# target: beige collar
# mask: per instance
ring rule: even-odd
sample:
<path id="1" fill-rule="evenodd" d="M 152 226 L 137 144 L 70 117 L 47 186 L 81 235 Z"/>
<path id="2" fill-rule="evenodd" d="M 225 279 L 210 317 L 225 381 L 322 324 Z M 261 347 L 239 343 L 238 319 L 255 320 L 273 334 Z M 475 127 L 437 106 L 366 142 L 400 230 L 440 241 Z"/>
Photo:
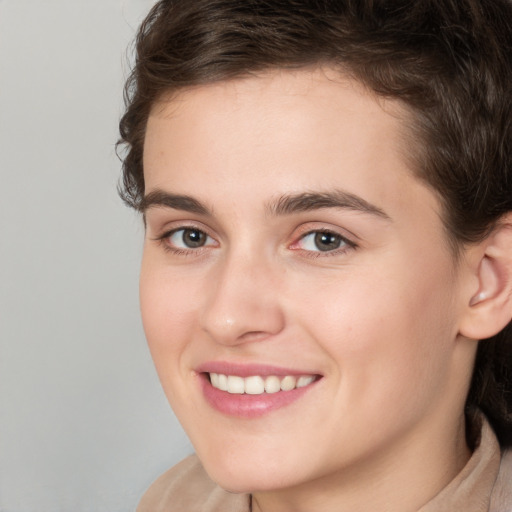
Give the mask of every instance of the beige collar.
<path id="1" fill-rule="evenodd" d="M 488 512 L 492 489 L 497 477 L 500 463 L 500 452 L 497 440 L 488 422 L 483 419 L 479 443 L 468 462 L 459 474 L 436 496 L 417 512 L 452 512 L 456 511 L 473 512 Z"/>

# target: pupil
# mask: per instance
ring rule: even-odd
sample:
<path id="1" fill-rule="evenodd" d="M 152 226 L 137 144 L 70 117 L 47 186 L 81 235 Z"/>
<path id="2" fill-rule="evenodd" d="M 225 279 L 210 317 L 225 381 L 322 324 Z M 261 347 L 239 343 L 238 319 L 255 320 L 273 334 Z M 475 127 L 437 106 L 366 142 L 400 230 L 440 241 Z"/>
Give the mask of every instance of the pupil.
<path id="1" fill-rule="evenodd" d="M 339 248 L 341 244 L 341 240 L 339 236 L 332 233 L 327 233 L 317 233 L 315 236 L 315 244 L 317 248 L 321 251 L 326 251 L 333 250 Z"/>
<path id="2" fill-rule="evenodd" d="M 186 246 L 191 248 L 195 248 L 203 246 L 206 240 L 206 237 L 204 233 L 198 230 L 192 230 L 184 230 L 183 235 L 183 241 Z"/>

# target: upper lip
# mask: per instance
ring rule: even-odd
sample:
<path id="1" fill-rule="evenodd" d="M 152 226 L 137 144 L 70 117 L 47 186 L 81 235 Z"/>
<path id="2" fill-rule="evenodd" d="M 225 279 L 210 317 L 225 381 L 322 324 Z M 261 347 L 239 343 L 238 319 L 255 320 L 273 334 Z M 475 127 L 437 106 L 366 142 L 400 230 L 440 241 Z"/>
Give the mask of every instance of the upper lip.
<path id="1" fill-rule="evenodd" d="M 317 371 L 304 370 L 300 370 L 265 364 L 244 364 L 221 361 L 210 361 L 199 365 L 196 369 L 196 373 L 214 373 L 244 377 L 256 376 L 260 376 L 264 377 L 269 376 L 283 376 L 319 375 Z"/>

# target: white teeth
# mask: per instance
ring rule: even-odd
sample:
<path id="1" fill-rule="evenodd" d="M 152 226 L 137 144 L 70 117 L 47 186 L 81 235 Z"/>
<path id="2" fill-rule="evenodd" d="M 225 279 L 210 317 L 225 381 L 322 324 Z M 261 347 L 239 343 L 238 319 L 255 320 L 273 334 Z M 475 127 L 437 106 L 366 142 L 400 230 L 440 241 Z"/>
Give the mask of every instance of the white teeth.
<path id="1" fill-rule="evenodd" d="M 223 374 L 219 374 L 218 377 L 218 389 L 225 391 L 227 391 L 227 376 Z"/>
<path id="2" fill-rule="evenodd" d="M 301 376 L 297 381 L 296 386 L 297 388 L 304 387 L 312 383 L 314 379 L 314 377 L 312 376 Z"/>
<path id="3" fill-rule="evenodd" d="M 236 394 L 243 394 L 245 390 L 244 379 L 244 378 L 237 376 L 233 376 L 231 375 L 227 377 L 227 390 L 229 393 Z"/>
<path id="4" fill-rule="evenodd" d="M 239 376 L 210 373 L 210 381 L 213 387 L 232 394 L 244 394 L 259 395 L 265 393 L 276 393 L 280 391 L 290 391 L 296 388 L 304 387 L 312 383 L 316 378 L 312 375 L 305 375 L 298 377 L 289 375 L 281 378 L 276 376 L 268 376 L 264 378 L 260 376 L 252 376 L 244 378 Z"/>
<path id="5" fill-rule="evenodd" d="M 287 376 L 282 379 L 281 384 L 281 390 L 284 391 L 289 391 L 295 388 L 296 382 L 296 378 L 292 376 Z"/>
<path id="6" fill-rule="evenodd" d="M 250 394 L 256 395 L 264 393 L 264 381 L 262 377 L 258 376 L 252 376 L 245 379 L 245 393 Z"/>
<path id="7" fill-rule="evenodd" d="M 218 388 L 219 388 L 219 375 L 215 373 L 210 373 L 210 380 L 213 387 Z"/>
<path id="8" fill-rule="evenodd" d="M 268 393 L 275 393 L 281 390 L 281 385 L 280 380 L 278 377 L 274 376 L 270 376 L 265 379 L 265 391 Z"/>

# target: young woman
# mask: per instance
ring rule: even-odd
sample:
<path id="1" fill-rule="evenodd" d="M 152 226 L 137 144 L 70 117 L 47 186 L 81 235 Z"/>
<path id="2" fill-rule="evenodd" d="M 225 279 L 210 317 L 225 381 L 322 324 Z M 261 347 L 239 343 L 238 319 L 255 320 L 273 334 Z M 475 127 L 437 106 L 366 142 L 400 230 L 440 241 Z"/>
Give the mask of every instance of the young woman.
<path id="1" fill-rule="evenodd" d="M 121 122 L 121 140 L 126 146 L 122 196 L 143 214 L 146 230 L 140 289 L 142 315 L 150 350 L 167 397 L 198 453 L 159 478 L 140 502 L 139 512 L 176 511 L 304 512 L 341 511 L 512 511 L 511 467 L 512 407 L 512 4 L 507 0 L 376 1 L 372 0 L 166 0 L 157 3 L 138 32 L 136 65 L 127 87 L 127 110 Z"/>

